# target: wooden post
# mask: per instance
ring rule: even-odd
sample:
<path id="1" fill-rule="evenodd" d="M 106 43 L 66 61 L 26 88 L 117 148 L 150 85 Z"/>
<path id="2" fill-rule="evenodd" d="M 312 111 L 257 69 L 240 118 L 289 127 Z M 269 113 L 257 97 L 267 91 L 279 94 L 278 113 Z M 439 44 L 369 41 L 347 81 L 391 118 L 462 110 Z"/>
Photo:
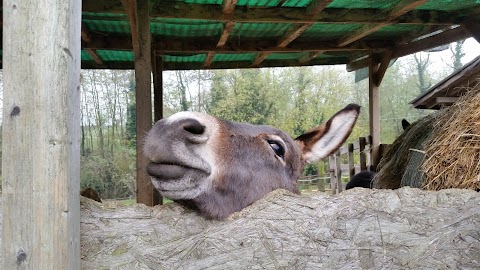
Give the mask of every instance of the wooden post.
<path id="1" fill-rule="evenodd" d="M 40 0 L 36 1 L 4 0 L 3 5 L 3 69 L 4 73 L 3 124 L 3 192 L 2 269 L 80 269 L 80 207 L 79 203 L 80 159 L 79 139 L 80 129 L 80 55 L 81 1 L 54 1 Z"/>
<path id="2" fill-rule="evenodd" d="M 157 56 L 154 52 L 152 55 L 153 56 L 152 61 L 153 61 L 152 65 L 153 71 L 154 93 L 154 120 L 155 122 L 163 118 L 163 65 L 163 61 L 161 56 Z"/>
<path id="3" fill-rule="evenodd" d="M 335 158 L 334 154 L 333 154 L 329 156 L 329 167 L 330 179 L 330 183 L 331 193 L 334 194 L 336 193 L 336 186 L 337 180 L 336 182 L 335 165 Z"/>
<path id="4" fill-rule="evenodd" d="M 321 159 L 318 163 L 318 171 L 319 179 L 317 183 L 317 187 L 318 191 L 325 192 L 325 159 Z"/>
<path id="5" fill-rule="evenodd" d="M 154 96 L 154 122 L 155 122 L 163 118 L 163 61 L 161 56 L 157 56 L 155 52 L 152 52 L 152 64 L 153 74 Z M 153 192 L 152 204 L 154 205 L 163 204 L 163 199 L 157 190 L 154 189 Z"/>
<path id="6" fill-rule="evenodd" d="M 377 76 L 377 72 L 379 68 L 379 63 L 371 57 L 371 61 L 369 65 L 369 113 L 370 135 L 372 136 L 371 147 L 371 157 L 370 164 L 374 169 L 378 164 L 379 160 L 380 130 L 380 107 L 379 86 L 375 83 L 382 80 L 375 79 Z"/>
<path id="7" fill-rule="evenodd" d="M 354 145 L 352 144 L 348 144 L 348 159 L 349 177 L 351 178 L 355 175 L 355 171 L 354 154 Z"/>
<path id="8" fill-rule="evenodd" d="M 145 0 L 122 0 L 122 3 L 129 17 L 132 35 L 132 45 L 134 52 L 136 91 L 136 135 L 137 149 L 136 153 L 137 159 L 136 163 L 137 169 L 136 173 L 137 179 L 137 203 L 142 203 L 148 206 L 154 206 L 154 189 L 149 176 L 146 171 L 148 160 L 143 156 L 142 149 L 143 138 L 146 133 L 152 126 L 151 76 L 152 74 L 151 48 L 150 15 L 149 17 L 149 1 Z"/>
<path id="9" fill-rule="evenodd" d="M 335 193 L 339 193 L 342 192 L 342 177 L 341 158 L 340 151 L 339 149 L 335 155 L 335 164 L 336 172 L 337 188 L 337 192 Z"/>
<path id="10" fill-rule="evenodd" d="M 367 170 L 366 153 L 365 154 L 366 141 L 365 137 L 361 137 L 358 139 L 359 143 L 359 153 L 360 167 L 360 171 L 362 171 Z"/>

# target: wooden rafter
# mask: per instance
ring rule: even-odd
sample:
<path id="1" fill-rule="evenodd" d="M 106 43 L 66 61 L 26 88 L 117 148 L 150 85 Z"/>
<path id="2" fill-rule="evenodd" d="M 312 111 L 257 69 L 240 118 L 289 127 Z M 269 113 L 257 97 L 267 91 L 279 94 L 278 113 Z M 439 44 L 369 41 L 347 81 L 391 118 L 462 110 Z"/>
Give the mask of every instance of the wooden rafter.
<path id="1" fill-rule="evenodd" d="M 378 69 L 374 75 L 373 82 L 378 86 L 380 85 L 386 72 L 392 58 L 392 56 L 393 52 L 391 50 L 387 50 L 381 57 L 381 60 Z"/>
<path id="2" fill-rule="evenodd" d="M 215 52 L 208 52 L 205 61 L 204 59 L 203 67 L 205 68 L 209 68 L 212 62 L 215 55 Z"/>
<path id="3" fill-rule="evenodd" d="M 309 28 L 314 24 L 312 23 L 305 23 L 298 25 L 292 26 L 282 38 L 278 41 L 277 48 L 284 48 L 287 46 Z M 306 8 L 306 12 L 307 16 L 313 17 L 319 13 L 327 7 L 333 0 L 313 0 Z M 262 61 L 266 59 L 270 53 L 266 52 L 263 52 L 258 54 L 252 64 L 255 67 L 260 65 Z"/>
<path id="4" fill-rule="evenodd" d="M 341 37 L 338 43 L 338 46 L 344 46 L 349 44 L 379 30 L 380 29 L 393 23 L 391 21 L 404 14 L 429 1 L 430 0 L 403 0 L 391 8 L 387 13 L 385 17 L 385 22 L 378 24 L 367 24 L 363 26 L 353 33 L 342 38 Z"/>
<path id="5" fill-rule="evenodd" d="M 239 0 L 224 0 L 223 3 L 223 13 L 227 15 L 232 13 L 233 12 L 238 1 Z"/>
<path id="6" fill-rule="evenodd" d="M 222 47 L 224 46 L 228 39 L 235 26 L 235 22 L 233 21 L 226 21 L 224 25 L 224 28 L 216 46 L 217 48 Z M 236 3 L 237 5 L 238 0 L 224 0 L 223 3 L 223 16 L 228 17 L 235 9 Z M 215 55 L 215 51 L 209 51 L 203 64 L 204 68 L 209 68 L 213 60 Z"/>
<path id="7" fill-rule="evenodd" d="M 302 64 L 308 63 L 308 62 L 317 57 L 325 52 L 326 51 L 313 51 L 315 52 L 310 52 L 301 58 L 299 59 L 299 63 Z"/>
<path id="8" fill-rule="evenodd" d="M 471 34 L 462 27 L 458 27 L 453 29 L 444 31 L 434 35 L 420 39 L 405 44 L 394 46 L 396 47 L 391 48 L 392 52 L 392 58 L 397 58 L 401 57 L 417 52 L 426 50 L 437 47 L 442 45 L 451 43 L 459 40 L 468 38 Z M 347 64 L 347 70 L 352 71 L 360 69 L 368 66 L 370 60 L 368 57 L 364 57 L 364 58 L 353 61 Z"/>
<path id="9" fill-rule="evenodd" d="M 218 42 L 216 47 L 220 47 L 224 46 L 228 39 L 228 38 L 233 30 L 235 25 L 235 22 L 231 21 L 227 21 L 225 25 L 221 36 Z"/>
<path id="10" fill-rule="evenodd" d="M 325 9 L 333 0 L 312 0 L 308 6 L 306 8 L 306 12 L 307 16 L 315 16 Z"/>
<path id="11" fill-rule="evenodd" d="M 99 55 L 97 54 L 95 49 L 87 48 L 85 48 L 86 53 L 90 55 L 97 65 L 103 66 L 104 65 L 103 61 Z M 91 37 L 89 29 L 87 28 L 85 24 L 82 23 L 81 28 L 81 37 L 84 42 L 89 42 L 91 41 Z"/>
<path id="12" fill-rule="evenodd" d="M 479 44 L 480 42 L 480 24 L 478 21 L 474 21 L 473 20 L 466 22 L 464 25 L 465 28 L 471 33 L 472 37 L 474 37 Z"/>
<path id="13" fill-rule="evenodd" d="M 169 39 L 157 39 L 152 41 L 152 49 L 156 51 L 165 52 L 180 52 L 203 53 L 207 53 L 211 51 L 218 53 L 226 52 L 255 53 L 263 51 L 270 52 L 295 52 L 318 51 L 359 51 L 384 49 L 395 45 L 391 40 L 384 40 L 358 41 L 343 47 L 338 47 L 327 41 L 301 41 L 295 40 L 286 47 L 282 48 L 277 47 L 278 43 L 274 40 L 252 40 L 244 39 L 240 42 L 229 42 L 217 48 L 218 40 L 214 38 L 191 38 L 187 39 L 175 38 Z M 130 37 L 107 37 L 91 35 L 91 42 L 82 42 L 82 48 L 113 50 L 132 50 L 132 43 Z"/>

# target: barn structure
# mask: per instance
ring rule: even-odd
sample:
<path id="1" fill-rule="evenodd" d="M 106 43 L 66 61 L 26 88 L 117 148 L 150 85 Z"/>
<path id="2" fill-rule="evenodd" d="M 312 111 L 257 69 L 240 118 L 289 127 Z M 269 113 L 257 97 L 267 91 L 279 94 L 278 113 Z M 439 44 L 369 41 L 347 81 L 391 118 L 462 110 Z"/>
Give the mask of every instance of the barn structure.
<path id="1" fill-rule="evenodd" d="M 476 0 L 222 0 L 121 0 L 46 1 L 6 0 L 2 2 L 3 15 L 2 64 L 4 71 L 3 146 L 3 212 L 2 263 L 3 269 L 80 269 L 79 223 L 79 129 L 80 125 L 79 104 L 79 69 L 135 69 L 138 142 L 154 121 L 162 117 L 162 71 L 181 69 L 214 69 L 346 64 L 349 71 L 369 67 L 369 108 L 373 163 L 378 162 L 379 131 L 379 86 L 391 60 L 395 58 L 435 47 L 472 36 L 480 41 L 480 3 Z M 137 201 L 149 205 L 157 204 L 161 199 L 155 194 L 143 169 L 146 161 L 137 150 Z M 151 77 L 152 73 L 154 87 L 152 104 Z"/>
<path id="2" fill-rule="evenodd" d="M 461 95 L 465 93 L 468 89 L 473 87 L 479 83 L 480 75 L 480 55 L 453 73 L 452 74 L 436 84 L 429 89 L 423 94 L 411 101 L 412 106 L 419 109 L 440 109 L 445 106 L 448 106 L 456 102 Z"/>

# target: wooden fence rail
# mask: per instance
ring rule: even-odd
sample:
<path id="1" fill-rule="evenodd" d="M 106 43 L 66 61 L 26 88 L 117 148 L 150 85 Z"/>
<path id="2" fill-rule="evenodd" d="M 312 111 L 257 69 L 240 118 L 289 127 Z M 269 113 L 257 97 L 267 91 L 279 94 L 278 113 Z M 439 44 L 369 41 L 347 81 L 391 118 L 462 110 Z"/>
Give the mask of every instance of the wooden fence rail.
<path id="1" fill-rule="evenodd" d="M 353 142 L 342 147 L 330 156 L 319 161 L 318 170 L 318 175 L 304 177 L 299 180 L 299 185 L 311 185 L 316 183 L 319 191 L 326 191 L 325 185 L 329 182 L 330 186 L 328 189 L 334 194 L 340 193 L 344 190 L 345 182 L 357 173 L 366 170 L 375 171 L 374 167 L 371 163 L 371 136 L 366 137 L 361 137 Z M 388 151 L 389 145 L 381 144 L 380 147 L 380 153 L 382 156 Z"/>

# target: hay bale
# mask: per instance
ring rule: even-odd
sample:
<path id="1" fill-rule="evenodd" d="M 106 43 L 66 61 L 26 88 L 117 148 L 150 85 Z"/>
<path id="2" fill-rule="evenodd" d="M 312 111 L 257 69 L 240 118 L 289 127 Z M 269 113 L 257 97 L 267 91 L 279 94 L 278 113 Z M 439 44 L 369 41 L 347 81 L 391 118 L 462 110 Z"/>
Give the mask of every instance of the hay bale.
<path id="1" fill-rule="evenodd" d="M 432 114 L 420 119 L 411 125 L 396 139 L 380 162 L 377 168 L 378 172 L 373 179 L 373 187 L 383 189 L 394 189 L 399 188 L 402 186 L 413 186 L 411 187 L 421 186 L 422 180 L 422 173 L 418 171 L 421 160 L 419 161 L 420 163 L 412 164 L 412 155 L 418 155 L 414 152 L 422 151 L 425 147 L 426 141 L 430 138 L 433 126 L 436 122 L 438 117 L 441 112 Z M 405 173 L 408 175 L 416 176 L 407 179 L 401 180 Z"/>
<path id="2" fill-rule="evenodd" d="M 397 269 L 401 268 L 432 269 L 458 268 L 473 269 L 480 267 L 480 197 L 478 193 L 466 190 L 445 190 L 437 192 L 428 192 L 417 189 L 404 188 L 393 191 L 356 188 L 334 196 L 319 192 L 308 197 L 295 195 L 281 190 L 272 192 L 264 199 L 223 221 L 207 220 L 175 203 L 151 208 L 140 205 L 128 208 L 106 209 L 90 202 L 82 203 L 81 243 L 82 247 L 82 269 L 361 269 Z"/>
<path id="3" fill-rule="evenodd" d="M 447 109 L 445 113 L 442 113 L 433 129 L 432 138 L 428 143 L 426 147 L 426 158 L 422 167 L 425 173 L 425 180 L 423 184 L 423 188 L 429 190 L 436 190 L 450 188 L 464 188 L 477 190 L 480 189 L 480 84 L 476 84 L 478 85 L 471 89 L 452 106 Z"/>
<path id="4" fill-rule="evenodd" d="M 81 269 L 407 269 L 480 269 L 480 194 L 474 191 L 453 189 L 432 192 L 409 188 L 393 190 L 375 190 L 356 188 L 337 195 L 318 193 L 308 196 L 301 196 L 278 190 L 224 221 L 207 220 L 177 204 L 169 204 L 152 208 L 140 205 L 110 209 L 91 200 L 83 199 L 81 203 Z"/>

